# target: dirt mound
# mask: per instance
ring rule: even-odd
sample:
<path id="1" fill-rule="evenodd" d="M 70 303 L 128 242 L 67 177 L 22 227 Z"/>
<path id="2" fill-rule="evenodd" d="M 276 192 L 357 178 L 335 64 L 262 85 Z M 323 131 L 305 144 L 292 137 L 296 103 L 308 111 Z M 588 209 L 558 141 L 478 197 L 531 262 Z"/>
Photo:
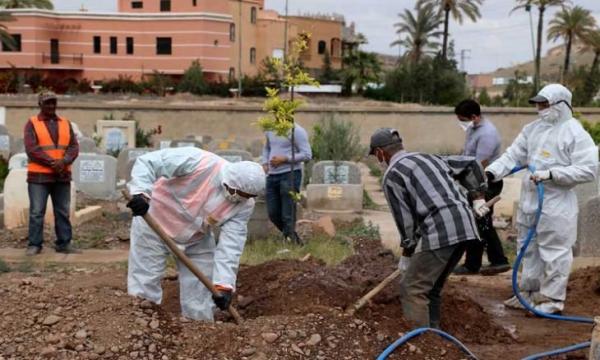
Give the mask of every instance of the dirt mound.
<path id="1" fill-rule="evenodd" d="M 567 290 L 566 311 L 570 314 L 575 314 L 587 316 L 592 316 L 593 309 L 600 309 L 600 267 L 587 267 L 573 272 L 570 276 Z"/>

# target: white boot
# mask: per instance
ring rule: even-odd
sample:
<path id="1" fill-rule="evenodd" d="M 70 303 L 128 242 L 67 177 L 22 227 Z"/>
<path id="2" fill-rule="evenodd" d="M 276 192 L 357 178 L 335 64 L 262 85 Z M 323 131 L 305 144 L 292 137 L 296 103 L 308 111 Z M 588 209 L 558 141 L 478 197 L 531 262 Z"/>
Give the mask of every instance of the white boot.
<path id="1" fill-rule="evenodd" d="M 560 313 L 563 311 L 564 307 L 564 302 L 560 301 L 554 301 L 553 300 L 544 302 L 538 304 L 534 307 L 537 311 L 548 314 L 555 314 Z"/>
<path id="2" fill-rule="evenodd" d="M 525 308 L 521 303 L 517 297 L 516 295 L 503 302 L 504 306 L 508 308 L 513 309 L 524 310 Z M 521 292 L 521 296 L 525 299 L 524 300 L 533 305 L 532 302 L 531 296 L 529 292 Z"/>

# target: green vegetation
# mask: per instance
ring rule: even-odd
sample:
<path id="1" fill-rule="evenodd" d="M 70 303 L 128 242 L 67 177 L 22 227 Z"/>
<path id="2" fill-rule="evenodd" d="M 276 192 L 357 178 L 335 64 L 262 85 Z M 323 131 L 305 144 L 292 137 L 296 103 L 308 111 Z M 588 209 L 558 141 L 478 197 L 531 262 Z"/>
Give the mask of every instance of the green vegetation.
<path id="1" fill-rule="evenodd" d="M 5 180 L 8 175 L 9 171 L 8 166 L 8 161 L 2 157 L 0 155 L 0 194 L 3 190 Z"/>
<path id="2" fill-rule="evenodd" d="M 5 273 L 7 273 L 11 271 L 11 269 L 9 265 L 1 258 L 0 259 L 0 274 Z"/>
<path id="3" fill-rule="evenodd" d="M 315 161 L 329 160 L 338 161 L 354 161 L 364 156 L 366 152 L 361 144 L 359 134 L 359 128 L 352 122 L 339 119 L 337 115 L 328 114 L 322 117 L 319 122 L 313 126 L 313 134 L 310 141 L 312 149 L 313 157 Z"/>
<path id="4" fill-rule="evenodd" d="M 185 72 L 181 81 L 177 86 L 177 90 L 180 92 L 186 92 L 191 93 L 195 95 L 203 95 L 208 93 L 208 86 L 205 81 L 202 68 L 200 63 L 198 60 L 194 60 L 190 66 Z"/>

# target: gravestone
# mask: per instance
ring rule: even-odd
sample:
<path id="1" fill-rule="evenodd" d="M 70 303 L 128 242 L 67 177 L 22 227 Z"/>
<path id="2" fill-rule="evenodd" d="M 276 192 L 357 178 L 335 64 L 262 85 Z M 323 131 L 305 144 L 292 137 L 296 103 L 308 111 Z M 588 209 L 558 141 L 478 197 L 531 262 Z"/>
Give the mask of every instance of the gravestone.
<path id="1" fill-rule="evenodd" d="M 96 199 L 113 200 L 119 197 L 116 191 L 117 169 L 117 160 L 111 156 L 106 155 L 86 154 L 81 154 L 74 163 L 72 172 L 74 181 L 78 190 Z"/>
<path id="2" fill-rule="evenodd" d="M 27 186 L 27 169 L 17 169 L 10 171 L 5 181 L 4 188 L 4 222 L 5 228 L 10 229 L 27 226 L 29 219 L 29 200 Z M 47 225 L 54 225 L 54 219 L 51 199 L 49 197 L 47 205 L 44 223 Z M 76 192 L 75 185 L 71 183 L 70 218 L 74 219 L 76 204 Z"/>
<path id="3" fill-rule="evenodd" d="M 264 140 L 254 140 L 249 144 L 251 145 L 248 145 L 246 150 L 250 152 L 251 153 L 253 157 L 258 157 L 262 156 L 264 145 Z"/>
<path id="4" fill-rule="evenodd" d="M 577 185 L 574 189 L 577 196 L 579 213 L 578 220 L 578 228 L 577 241 L 574 247 L 574 255 L 583 257 L 592 256 L 588 254 L 594 247 L 590 245 L 590 241 L 595 241 L 584 231 L 594 225 L 594 217 L 598 217 L 597 213 L 590 216 L 588 206 L 594 207 L 593 205 L 589 205 L 590 201 L 600 195 L 599 183 L 600 179 L 597 178 L 593 181 L 588 183 Z M 600 255 L 600 245 L 598 245 L 596 250 L 596 256 Z M 586 224 L 586 222 L 590 222 L 593 224 Z M 599 238 L 597 234 L 595 238 Z"/>
<path id="5" fill-rule="evenodd" d="M 579 257 L 596 257 L 600 256 L 600 229 L 600 218 L 598 215 L 600 212 L 600 196 L 595 196 L 587 201 L 580 211 L 578 225 L 578 237 L 575 248 L 575 255 Z"/>
<path id="6" fill-rule="evenodd" d="M 255 239 L 266 239 L 271 231 L 271 227 L 266 204 L 265 198 L 264 196 L 260 196 L 255 199 L 255 207 L 250 219 L 248 223 L 248 239 L 252 240 Z"/>
<path id="7" fill-rule="evenodd" d="M 131 176 L 130 174 L 134 163 L 137 158 L 153 150 L 154 149 L 148 148 L 136 148 L 134 149 L 125 149 L 120 152 L 117 162 L 117 179 L 121 180 L 122 179 L 129 181 Z"/>
<path id="8" fill-rule="evenodd" d="M 21 138 L 17 139 L 13 139 L 11 146 L 11 154 L 24 153 L 25 151 L 24 140 Z"/>
<path id="9" fill-rule="evenodd" d="M 312 174 L 311 183 L 318 184 L 361 184 L 361 175 L 359 167 L 354 163 L 346 161 L 322 161 L 315 164 L 312 169 Z"/>
<path id="10" fill-rule="evenodd" d="M 245 146 L 243 146 L 235 140 L 230 138 L 226 139 L 213 139 L 208 145 L 210 151 L 214 152 L 222 150 L 243 150 Z"/>
<path id="11" fill-rule="evenodd" d="M 190 147 L 194 147 L 202 149 L 202 143 L 194 139 L 181 139 L 179 140 L 175 140 L 171 142 L 171 148 Z"/>
<path id="12" fill-rule="evenodd" d="M 0 156 L 6 160 L 8 160 L 10 156 L 11 150 L 11 141 L 12 139 L 8 132 L 4 126 L 0 125 Z"/>
<path id="13" fill-rule="evenodd" d="M 135 121 L 123 120 L 99 120 L 96 125 L 97 131 L 102 138 L 102 148 L 109 152 L 116 152 L 125 148 L 135 148 Z"/>
<path id="14" fill-rule="evenodd" d="M 12 156 L 9 160 L 9 170 L 26 169 L 27 169 L 28 163 L 28 158 L 26 154 L 24 153 L 20 153 Z"/>
<path id="15" fill-rule="evenodd" d="M 317 212 L 326 212 L 336 218 L 336 213 L 340 213 L 341 218 L 343 214 L 352 213 L 359 213 L 362 211 L 363 199 L 363 186 L 361 182 L 360 169 L 357 164 L 351 162 L 323 161 L 313 165 L 312 172 L 311 182 L 307 187 L 307 205 L 310 210 Z"/>
<path id="16" fill-rule="evenodd" d="M 252 161 L 253 159 L 252 154 L 246 151 L 240 150 L 219 150 L 214 153 L 232 163 L 244 161 Z"/>
<path id="17" fill-rule="evenodd" d="M 79 139 L 78 138 L 79 144 L 79 152 L 82 153 L 91 153 L 100 154 L 102 153 L 100 149 L 96 146 L 96 142 L 92 139 L 87 137 L 83 137 Z"/>
<path id="18" fill-rule="evenodd" d="M 158 145 L 158 149 L 162 150 L 163 149 L 170 148 L 172 143 L 172 141 L 170 140 L 161 140 Z"/>

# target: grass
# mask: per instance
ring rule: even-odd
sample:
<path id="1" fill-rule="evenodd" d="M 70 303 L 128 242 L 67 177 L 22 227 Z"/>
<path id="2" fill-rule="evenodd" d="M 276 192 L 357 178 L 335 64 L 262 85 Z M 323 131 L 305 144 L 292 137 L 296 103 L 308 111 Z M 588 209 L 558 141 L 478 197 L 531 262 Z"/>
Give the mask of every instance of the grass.
<path id="1" fill-rule="evenodd" d="M 373 210 L 379 210 L 379 206 L 374 202 L 366 190 L 363 190 L 363 207 L 364 209 Z"/>
<path id="2" fill-rule="evenodd" d="M 11 271 L 11 269 L 9 265 L 2 259 L 0 257 L 0 274 L 3 273 L 7 273 Z"/>

